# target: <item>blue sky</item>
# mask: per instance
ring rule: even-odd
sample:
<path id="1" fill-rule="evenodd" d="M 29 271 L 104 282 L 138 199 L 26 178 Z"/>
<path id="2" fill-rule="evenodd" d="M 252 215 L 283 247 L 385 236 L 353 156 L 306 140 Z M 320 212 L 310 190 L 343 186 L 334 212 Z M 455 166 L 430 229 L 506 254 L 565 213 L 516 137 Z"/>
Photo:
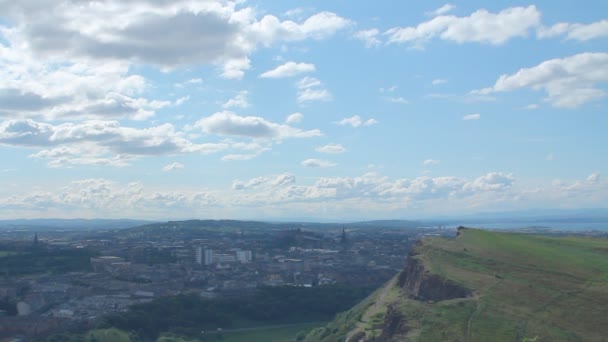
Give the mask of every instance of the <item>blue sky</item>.
<path id="1" fill-rule="evenodd" d="M 0 1 L 0 217 L 103 217 L 164 218 L 347 219 L 409 218 L 535 208 L 596 208 L 608 204 L 607 157 L 608 5 L 605 1 L 468 2 L 226 1 L 216 0 L 60 1 Z"/>

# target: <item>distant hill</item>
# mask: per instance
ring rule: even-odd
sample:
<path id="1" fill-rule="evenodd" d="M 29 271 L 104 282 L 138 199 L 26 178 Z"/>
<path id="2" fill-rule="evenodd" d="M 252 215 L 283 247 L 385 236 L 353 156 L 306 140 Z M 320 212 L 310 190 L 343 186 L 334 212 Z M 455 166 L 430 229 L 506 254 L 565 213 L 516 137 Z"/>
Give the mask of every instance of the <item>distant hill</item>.
<path id="1" fill-rule="evenodd" d="M 13 220 L 0 220 L 0 229 L 4 230 L 11 229 L 36 230 L 42 231 L 45 230 L 55 230 L 59 229 L 68 230 L 90 230 L 113 229 L 124 229 L 151 223 L 154 221 L 120 219 L 15 219 Z"/>
<path id="2" fill-rule="evenodd" d="M 495 232 L 472 229 L 460 229 L 456 239 L 429 238 L 422 240 L 412 251 L 405 269 L 385 286 L 352 309 L 337 316 L 335 320 L 324 328 L 317 328 L 306 337 L 306 342 L 355 341 L 383 342 L 394 341 L 521 341 L 538 338 L 534 341 L 605 341 L 608 334 L 608 239 L 573 237 L 562 238 Z"/>

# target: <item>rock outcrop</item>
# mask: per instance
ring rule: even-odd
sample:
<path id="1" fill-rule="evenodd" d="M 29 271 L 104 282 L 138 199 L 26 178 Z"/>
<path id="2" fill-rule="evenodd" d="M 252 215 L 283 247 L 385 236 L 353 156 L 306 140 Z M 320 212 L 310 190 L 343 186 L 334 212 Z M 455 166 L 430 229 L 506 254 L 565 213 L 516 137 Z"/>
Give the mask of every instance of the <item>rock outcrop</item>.
<path id="1" fill-rule="evenodd" d="M 470 297 L 472 294 L 470 290 L 454 282 L 444 278 L 438 275 L 432 274 L 424 267 L 423 262 L 416 258 L 415 255 L 410 255 L 408 259 L 407 265 L 403 271 L 399 274 L 397 285 L 407 290 L 412 298 L 425 301 L 432 301 L 436 302 L 450 299 Z"/>

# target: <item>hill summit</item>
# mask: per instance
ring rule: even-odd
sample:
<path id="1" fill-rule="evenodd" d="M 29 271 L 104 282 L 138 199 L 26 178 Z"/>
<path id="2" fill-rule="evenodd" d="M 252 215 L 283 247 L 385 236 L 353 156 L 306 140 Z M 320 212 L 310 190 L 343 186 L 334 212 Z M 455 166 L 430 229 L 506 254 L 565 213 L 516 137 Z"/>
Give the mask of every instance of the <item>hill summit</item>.
<path id="1" fill-rule="evenodd" d="M 550 237 L 459 228 L 457 237 L 452 239 L 432 238 L 421 240 L 411 252 L 404 270 L 365 300 L 349 311 L 339 314 L 333 322 L 308 334 L 305 341 L 387 342 L 394 341 L 608 341 L 608 258 L 608 239 L 577 237 Z"/>

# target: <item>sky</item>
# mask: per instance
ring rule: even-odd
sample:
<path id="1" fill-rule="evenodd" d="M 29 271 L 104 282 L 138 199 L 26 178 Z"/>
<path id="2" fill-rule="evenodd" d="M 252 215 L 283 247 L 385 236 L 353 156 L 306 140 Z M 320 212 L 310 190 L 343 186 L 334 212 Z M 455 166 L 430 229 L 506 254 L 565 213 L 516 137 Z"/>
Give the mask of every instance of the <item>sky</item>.
<path id="1" fill-rule="evenodd" d="M 608 96 L 608 1 L 587 1 L 355 1 L 96 0 L 0 0 L 0 218 L 130 218 L 153 219 L 219 218 L 285 220 L 411 219 L 437 216 L 547 208 L 569 209 L 608 207 Z"/>

